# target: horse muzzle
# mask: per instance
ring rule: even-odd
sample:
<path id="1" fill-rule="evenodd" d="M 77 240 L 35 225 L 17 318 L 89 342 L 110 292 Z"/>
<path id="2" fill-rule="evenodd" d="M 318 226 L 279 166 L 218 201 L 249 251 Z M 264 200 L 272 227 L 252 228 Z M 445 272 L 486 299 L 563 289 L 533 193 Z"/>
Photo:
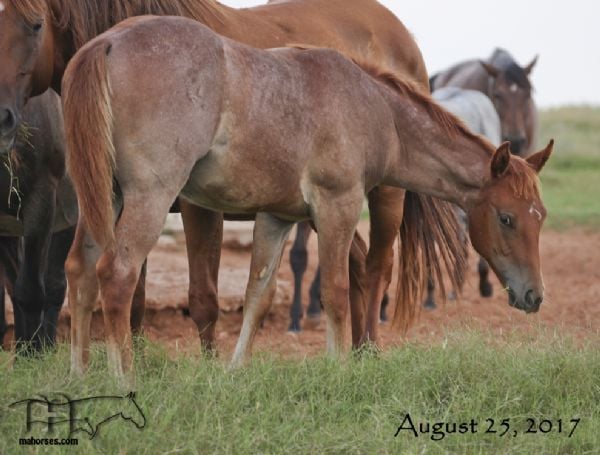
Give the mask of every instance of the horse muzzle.
<path id="1" fill-rule="evenodd" d="M 517 136 L 506 136 L 502 140 L 510 142 L 510 149 L 511 153 L 518 156 L 522 156 L 525 153 L 527 145 L 527 140 L 525 137 Z"/>
<path id="2" fill-rule="evenodd" d="M 6 154 L 13 148 L 18 125 L 17 116 L 12 108 L 5 106 L 0 106 L 0 154 Z"/>
<path id="3" fill-rule="evenodd" d="M 513 289 L 509 288 L 508 291 L 508 302 L 510 306 L 523 311 L 527 313 L 534 313 L 538 312 L 543 301 L 543 293 L 544 292 L 540 293 L 532 289 L 528 289 L 525 293 L 520 296 Z"/>

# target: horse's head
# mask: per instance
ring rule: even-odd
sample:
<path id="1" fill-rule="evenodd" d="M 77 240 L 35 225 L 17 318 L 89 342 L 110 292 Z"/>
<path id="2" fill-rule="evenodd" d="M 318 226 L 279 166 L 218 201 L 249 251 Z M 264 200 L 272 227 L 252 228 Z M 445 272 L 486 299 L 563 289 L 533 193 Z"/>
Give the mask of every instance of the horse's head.
<path id="1" fill-rule="evenodd" d="M 53 21 L 46 0 L 0 0 L 0 70 L 0 154 L 7 153 L 12 147 L 20 120 L 21 110 L 29 98 L 40 94 L 47 90 L 51 83 L 54 65 L 53 61 L 54 53 Z"/>
<path id="2" fill-rule="evenodd" d="M 553 141 L 545 149 L 531 156 L 526 160 L 511 155 L 508 143 L 502 144 L 494 154 L 491 163 L 491 174 L 475 202 L 468 208 L 469 230 L 472 243 L 476 250 L 488 261 L 508 292 L 509 305 L 530 313 L 538 311 L 544 295 L 544 290 L 539 257 L 539 233 L 546 214 L 540 195 L 537 176 L 552 152 Z"/>
<path id="3" fill-rule="evenodd" d="M 480 63 L 491 78 L 488 93 L 495 106 L 501 121 L 503 140 L 511 142 L 511 152 L 520 156 L 527 151 L 530 146 L 526 126 L 530 108 L 532 87 L 528 77 L 537 61 L 537 56 L 529 65 L 522 67 L 514 63 L 503 69 L 482 61 Z"/>

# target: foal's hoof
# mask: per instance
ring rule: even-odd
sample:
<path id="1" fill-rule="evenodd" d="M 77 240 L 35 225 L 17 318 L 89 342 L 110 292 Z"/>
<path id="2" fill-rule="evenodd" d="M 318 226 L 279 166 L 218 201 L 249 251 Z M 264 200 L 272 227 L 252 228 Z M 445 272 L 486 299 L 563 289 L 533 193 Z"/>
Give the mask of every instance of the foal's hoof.
<path id="1" fill-rule="evenodd" d="M 451 301 L 455 301 L 457 300 L 457 296 L 455 292 L 454 291 L 450 291 L 448 295 L 448 300 Z"/>
<path id="2" fill-rule="evenodd" d="M 432 311 L 438 308 L 435 302 L 431 299 L 428 299 L 424 302 L 423 307 L 424 308 Z"/>
<path id="3" fill-rule="evenodd" d="M 484 282 L 480 284 L 480 295 L 487 298 L 492 297 L 493 293 L 493 288 L 490 282 Z"/>

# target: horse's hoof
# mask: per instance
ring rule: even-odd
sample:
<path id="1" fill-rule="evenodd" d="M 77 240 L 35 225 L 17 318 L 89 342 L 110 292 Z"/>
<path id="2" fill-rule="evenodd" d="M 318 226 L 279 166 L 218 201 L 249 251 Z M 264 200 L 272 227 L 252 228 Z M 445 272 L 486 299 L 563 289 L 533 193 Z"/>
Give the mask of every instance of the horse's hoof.
<path id="1" fill-rule="evenodd" d="M 436 303 L 432 300 L 426 300 L 423 305 L 424 308 L 428 310 L 433 310 L 437 309 L 437 307 Z"/>
<path id="2" fill-rule="evenodd" d="M 454 291 L 450 291 L 448 295 L 448 300 L 451 301 L 455 301 L 457 300 L 457 296 L 455 292 Z"/>
<path id="3" fill-rule="evenodd" d="M 493 288 L 490 282 L 485 282 L 480 284 L 480 295 L 487 298 L 492 297 L 493 293 Z"/>
<path id="4" fill-rule="evenodd" d="M 302 330 L 299 324 L 293 323 L 289 326 L 288 331 L 288 332 L 293 333 L 300 333 Z"/>
<path id="5" fill-rule="evenodd" d="M 319 312 L 307 312 L 307 318 L 312 320 L 316 320 L 320 319 L 321 315 L 321 313 Z"/>
<path id="6" fill-rule="evenodd" d="M 372 341 L 367 341 L 365 342 L 361 342 L 358 347 L 353 348 L 353 355 L 358 358 L 378 357 L 384 350 L 376 343 Z"/>

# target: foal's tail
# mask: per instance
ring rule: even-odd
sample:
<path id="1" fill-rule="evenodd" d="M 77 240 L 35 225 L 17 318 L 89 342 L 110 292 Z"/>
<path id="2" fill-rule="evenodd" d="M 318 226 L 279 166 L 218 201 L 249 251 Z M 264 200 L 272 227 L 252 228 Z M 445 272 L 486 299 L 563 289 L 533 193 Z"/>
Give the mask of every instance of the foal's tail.
<path id="1" fill-rule="evenodd" d="M 436 279 L 445 300 L 446 294 L 442 277 L 441 261 L 449 275 L 452 287 L 458 291 L 463 280 L 467 263 L 467 248 L 461 226 L 458 220 L 453 207 L 450 203 L 431 197 L 408 191 L 405 196 L 403 220 L 400 229 L 398 283 L 396 308 L 393 321 L 406 331 L 413 320 L 421 303 L 429 274 Z"/>
<path id="2" fill-rule="evenodd" d="M 110 94 L 111 90 L 107 72 L 107 58 L 111 44 L 106 40 L 100 40 L 82 48 L 70 62 L 65 73 L 62 90 L 67 147 L 67 168 L 74 185 L 79 204 L 80 218 L 87 230 L 99 245 L 110 246 L 114 241 L 113 186 L 113 178 L 115 162 L 115 151 L 113 141 L 113 121 Z"/>

